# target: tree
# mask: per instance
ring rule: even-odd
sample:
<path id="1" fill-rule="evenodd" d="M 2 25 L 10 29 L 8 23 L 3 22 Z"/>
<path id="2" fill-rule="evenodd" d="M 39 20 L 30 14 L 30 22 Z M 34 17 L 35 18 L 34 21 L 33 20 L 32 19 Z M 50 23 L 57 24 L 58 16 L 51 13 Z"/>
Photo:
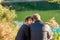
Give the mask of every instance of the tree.
<path id="1" fill-rule="evenodd" d="M 4 0 L 0 0 L 0 4 L 2 1 Z"/>
<path id="2" fill-rule="evenodd" d="M 60 0 L 48 0 L 48 2 L 55 2 L 60 3 Z"/>
<path id="3" fill-rule="evenodd" d="M 16 35 L 18 30 L 18 25 L 15 25 L 13 22 L 13 21 L 15 18 L 16 17 L 15 10 L 9 10 L 9 8 L 5 7 L 4 8 L 1 4 L 0 7 L 0 40 L 15 40 Z"/>

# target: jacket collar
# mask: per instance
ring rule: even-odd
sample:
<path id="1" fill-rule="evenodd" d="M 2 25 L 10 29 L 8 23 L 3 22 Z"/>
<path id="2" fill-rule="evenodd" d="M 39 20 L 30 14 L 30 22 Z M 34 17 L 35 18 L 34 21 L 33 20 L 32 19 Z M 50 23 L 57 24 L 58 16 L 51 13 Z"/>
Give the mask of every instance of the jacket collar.
<path id="1" fill-rule="evenodd" d="M 36 20 L 35 23 L 38 22 L 42 22 L 40 20 Z"/>

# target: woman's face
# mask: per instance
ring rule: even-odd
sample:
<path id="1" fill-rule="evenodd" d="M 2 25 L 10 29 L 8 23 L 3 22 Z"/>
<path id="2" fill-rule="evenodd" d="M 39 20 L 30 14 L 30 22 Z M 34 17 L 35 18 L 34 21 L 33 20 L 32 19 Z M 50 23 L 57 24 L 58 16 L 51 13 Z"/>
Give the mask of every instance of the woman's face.
<path id="1" fill-rule="evenodd" d="M 29 20 L 25 22 L 30 25 L 31 23 L 32 25 L 33 21 L 32 19 L 27 19 Z"/>

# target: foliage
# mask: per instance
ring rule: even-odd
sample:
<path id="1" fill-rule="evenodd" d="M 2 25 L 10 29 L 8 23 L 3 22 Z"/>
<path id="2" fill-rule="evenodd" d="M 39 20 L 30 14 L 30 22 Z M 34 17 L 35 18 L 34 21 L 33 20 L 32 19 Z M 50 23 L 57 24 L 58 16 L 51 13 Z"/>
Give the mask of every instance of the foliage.
<path id="1" fill-rule="evenodd" d="M 53 31 L 53 36 L 52 40 L 60 40 L 60 30 L 59 32 L 58 31 L 54 32 L 56 29 Z M 59 31 L 60 29 L 59 27 Z M 53 29 L 52 28 L 52 30 L 53 30 Z"/>
<path id="2" fill-rule="evenodd" d="M 18 30 L 18 25 L 15 25 L 13 22 L 14 18 L 15 20 L 16 15 L 14 10 L 9 10 L 9 8 L 5 7 L 4 8 L 1 4 L 0 7 L 0 40 L 15 40 L 16 35 Z"/>
<path id="3" fill-rule="evenodd" d="M 60 3 L 60 0 L 48 0 L 48 2 L 55 2 Z"/>
<path id="4" fill-rule="evenodd" d="M 4 7 L 0 5 L 0 20 L 4 20 L 4 19 L 8 21 L 11 21 L 16 17 L 15 10 L 9 10 L 9 8 L 5 7 Z"/>
<path id="5" fill-rule="evenodd" d="M 17 11 L 25 11 L 28 10 L 26 11 L 30 10 L 28 11 L 33 10 L 60 10 L 60 4 L 59 4 L 55 2 L 51 3 L 52 2 L 43 1 L 39 1 L 41 2 L 29 2 L 17 3 L 2 3 L 3 6 L 8 6 L 12 9 L 15 9 Z"/>

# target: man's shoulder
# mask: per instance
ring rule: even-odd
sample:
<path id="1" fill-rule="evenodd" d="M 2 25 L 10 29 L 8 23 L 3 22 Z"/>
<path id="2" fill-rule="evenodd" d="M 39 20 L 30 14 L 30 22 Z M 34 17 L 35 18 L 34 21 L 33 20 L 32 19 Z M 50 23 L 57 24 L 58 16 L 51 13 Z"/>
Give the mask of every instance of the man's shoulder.
<path id="1" fill-rule="evenodd" d="M 21 27 L 22 29 L 26 29 L 27 27 L 26 23 L 25 25 L 24 23 Z"/>

